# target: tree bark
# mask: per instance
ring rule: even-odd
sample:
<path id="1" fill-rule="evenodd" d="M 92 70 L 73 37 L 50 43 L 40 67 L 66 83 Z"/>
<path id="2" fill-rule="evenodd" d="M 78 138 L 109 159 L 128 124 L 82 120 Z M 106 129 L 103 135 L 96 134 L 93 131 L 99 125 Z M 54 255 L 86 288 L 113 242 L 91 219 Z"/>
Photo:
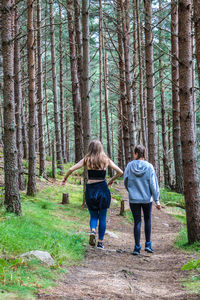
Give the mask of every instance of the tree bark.
<path id="1" fill-rule="evenodd" d="M 103 36 L 103 42 L 102 46 L 103 52 L 103 57 L 104 75 L 104 88 L 105 100 L 104 104 L 105 114 L 106 125 L 107 141 L 107 151 L 108 157 L 112 159 L 111 152 L 111 146 L 110 127 L 110 120 L 109 116 L 108 97 L 108 61 L 106 49 L 105 44 L 105 39 Z M 110 167 L 108 169 L 109 176 L 111 177 L 112 175 L 112 171 Z"/>
<path id="2" fill-rule="evenodd" d="M 137 43 L 138 38 L 137 35 L 137 19 L 136 4 L 136 0 L 131 1 L 133 2 L 133 51 L 134 49 L 133 58 L 133 84 L 132 82 L 133 90 L 133 97 L 134 115 L 134 119 L 135 127 L 138 128 L 139 128 L 138 120 L 139 121 L 138 115 L 137 102 L 137 46 L 138 48 Z M 135 129 L 137 133 L 139 131 Z"/>
<path id="3" fill-rule="evenodd" d="M 51 149 L 52 155 L 52 178 L 54 178 L 55 180 L 56 176 L 56 162 L 55 147 L 55 141 L 53 138 L 52 143 L 52 151 Z"/>
<path id="4" fill-rule="evenodd" d="M 122 118 L 123 134 L 124 150 L 125 156 L 125 160 L 126 166 L 130 160 L 131 161 L 130 141 L 129 134 L 128 121 L 128 117 L 127 100 L 126 95 L 125 74 L 125 67 L 123 57 L 124 59 L 123 50 L 122 36 L 121 17 L 121 11 L 120 0 L 118 0 L 117 7 L 117 24 L 118 44 L 118 49 L 119 63 L 120 89 L 120 95 L 122 106 Z"/>
<path id="5" fill-rule="evenodd" d="M 136 132 L 134 120 L 134 112 L 135 108 L 133 108 L 132 93 L 132 86 L 130 72 L 130 31 L 129 10 L 129 0 L 125 0 L 125 3 L 121 0 L 120 0 L 121 14 L 122 18 L 123 40 L 124 50 L 125 72 L 125 80 L 126 88 L 127 104 L 128 122 L 129 134 L 130 144 L 131 158 L 133 158 L 134 148 L 136 144 Z"/>
<path id="6" fill-rule="evenodd" d="M 44 113 L 43 106 L 43 88 L 42 67 L 42 61 L 41 34 L 41 0 L 37 0 L 37 56 L 38 64 L 37 83 L 38 87 L 37 92 L 38 110 L 38 114 L 39 144 L 39 175 L 41 176 L 45 176 L 45 154 L 44 133 L 44 121 L 43 117 Z"/>
<path id="7" fill-rule="evenodd" d="M 60 20 L 59 29 L 59 52 L 60 56 L 59 60 L 60 68 L 60 118 L 61 136 L 62 155 L 64 161 L 66 164 L 66 150 L 65 131 L 65 127 L 64 108 L 64 104 L 63 85 L 63 46 L 62 22 L 62 7 L 60 2 L 59 4 L 59 16 Z"/>
<path id="8" fill-rule="evenodd" d="M 3 95 L 4 117 L 4 164 L 5 186 L 5 198 L 4 203 L 7 211 L 12 212 L 18 215 L 21 215 L 21 207 L 19 190 L 18 179 L 18 168 L 17 155 L 16 138 L 15 115 L 14 88 L 13 71 L 13 51 L 12 28 L 12 8 L 13 6 L 11 0 L 2 0 L 1 5 L 1 33 L 2 45 L 3 67 L 3 72 L 4 84 Z"/>
<path id="9" fill-rule="evenodd" d="M 83 80 L 82 76 L 83 70 L 83 39 L 82 34 L 83 28 L 81 28 L 81 13 L 80 0 L 74 0 L 74 19 L 75 27 L 76 35 L 75 33 L 76 44 L 77 62 L 78 75 L 79 83 L 80 96 L 82 100 L 83 92 Z M 82 5 L 83 7 L 83 2 Z M 83 23 L 83 20 L 82 21 Z"/>
<path id="10" fill-rule="evenodd" d="M 24 171 L 22 163 L 23 155 L 23 150 L 22 129 L 22 96 L 21 75 L 21 66 L 20 49 L 19 40 L 15 37 L 17 37 L 19 33 L 19 29 L 18 12 L 17 1 L 15 0 L 15 30 L 14 51 L 14 86 L 15 108 L 15 115 L 17 128 L 16 133 L 16 137 L 18 153 L 18 169 L 19 173 L 18 177 L 19 183 L 19 187 L 20 191 L 25 189 L 24 175 Z"/>
<path id="11" fill-rule="evenodd" d="M 90 40 L 89 33 L 89 2 L 86 0 L 82 0 L 82 20 L 83 42 L 83 62 L 82 83 L 83 88 L 82 95 L 82 115 L 83 125 L 84 147 L 84 155 L 86 155 L 90 141 L 91 137 L 91 122 L 90 101 L 90 59 L 89 38 Z"/>
<path id="12" fill-rule="evenodd" d="M 178 51 L 178 8 L 177 1 L 173 0 L 171 6 L 171 49 L 172 57 L 171 61 L 172 91 L 172 107 L 173 129 L 173 150 L 175 170 L 176 184 L 175 188 L 177 192 L 182 193 L 184 192 L 183 181 L 182 157 L 181 143 L 180 136 L 180 112 L 179 89 L 179 74 Z"/>
<path id="13" fill-rule="evenodd" d="M 36 165 L 35 139 L 35 118 L 36 112 L 35 101 L 36 103 L 35 94 L 35 42 L 34 38 L 33 15 L 33 0 L 27 0 L 28 13 L 27 24 L 28 38 L 27 42 L 28 54 L 28 67 L 29 89 L 29 130 L 28 134 L 29 140 L 29 159 L 28 176 L 28 180 L 27 195 L 34 196 L 36 193 L 36 179 L 35 175 Z"/>
<path id="14" fill-rule="evenodd" d="M 66 137 L 66 159 L 68 163 L 70 161 L 69 148 L 69 107 L 68 100 L 66 97 L 66 118 L 65 122 L 66 130 L 65 129 Z"/>
<path id="15" fill-rule="evenodd" d="M 143 86 L 144 84 L 142 60 L 141 38 L 141 25 L 139 12 L 140 6 L 139 0 L 136 0 L 136 11 L 137 29 L 137 33 L 138 47 L 137 45 L 138 53 L 139 71 L 139 89 L 140 107 L 140 112 L 141 126 L 142 138 L 142 142 L 145 148 L 147 148 L 146 128 L 145 115 L 144 95 Z"/>
<path id="16" fill-rule="evenodd" d="M 45 37 L 44 54 L 44 91 L 45 107 L 45 111 L 46 127 L 47 143 L 48 153 L 50 157 L 51 155 L 51 146 L 50 135 L 49 124 L 48 107 L 47 87 L 47 31 L 48 33 L 47 25 L 47 21 L 46 23 L 48 12 L 48 4 L 46 1 L 45 14 Z"/>
<path id="17" fill-rule="evenodd" d="M 74 112 L 74 122 L 75 144 L 75 161 L 77 162 L 82 159 L 83 155 L 83 140 L 82 125 L 81 104 L 79 85 L 78 75 L 77 62 L 76 50 L 75 43 L 76 43 L 75 38 L 75 31 L 73 21 L 73 1 L 71 0 L 67 0 L 67 5 L 68 27 L 69 36 L 70 54 L 71 75 L 72 89 L 73 106 Z"/>
<path id="18" fill-rule="evenodd" d="M 163 68 L 164 68 L 162 60 L 162 54 L 160 50 L 159 61 L 159 73 L 160 85 L 161 105 L 161 109 L 162 129 L 162 136 L 163 156 L 163 163 L 164 179 L 164 183 L 166 187 L 169 187 L 170 185 L 170 178 L 169 165 L 168 154 L 167 135 L 167 128 L 166 109 L 166 101 L 165 96 L 164 83 Z M 162 45 L 162 32 L 160 29 L 159 34 L 159 44 Z M 162 9 L 161 0 L 159 0 L 159 9 L 161 13 L 162 11 Z M 162 20 L 162 13 L 160 16 L 160 20 Z M 160 160 L 159 156 L 158 158 L 158 162 Z"/>
<path id="19" fill-rule="evenodd" d="M 62 152 L 61 143 L 60 124 L 59 115 L 58 102 L 57 87 L 57 83 L 56 64 L 55 43 L 54 29 L 54 25 L 53 6 L 53 0 L 49 0 L 50 8 L 50 25 L 51 45 L 51 55 L 52 71 L 53 85 L 54 105 L 54 115 L 55 129 L 56 149 L 56 154 L 57 166 L 61 171 L 62 175 L 64 171 L 63 167 Z"/>
<path id="20" fill-rule="evenodd" d="M 153 51 L 153 46 L 152 23 L 152 0 L 146 0 L 144 1 L 145 11 L 145 51 L 146 69 L 146 73 L 147 95 L 147 110 L 148 132 L 148 148 L 149 162 L 152 163 L 157 173 L 157 157 L 156 134 L 156 122 L 155 105 L 154 78 L 154 74 Z"/>
<path id="21" fill-rule="evenodd" d="M 24 49 L 22 52 L 22 80 L 23 84 L 22 89 L 22 105 L 21 109 L 22 109 L 21 113 L 22 117 L 22 129 L 23 147 L 23 157 L 24 159 L 28 159 L 28 144 L 27 127 L 27 122 L 25 112 L 26 102 L 27 98 L 26 100 L 25 83 L 24 85 L 25 77 L 25 69 L 24 71 L 25 64 L 25 60 Z"/>
<path id="22" fill-rule="evenodd" d="M 194 14 L 193 18 L 194 22 L 195 36 L 196 48 L 196 52 L 197 68 L 198 74 L 199 86 L 200 88 L 200 0 L 193 0 L 194 10 Z"/>
<path id="23" fill-rule="evenodd" d="M 188 240 L 190 244 L 200 240 L 200 191 L 197 165 L 196 138 L 194 128 L 194 111 L 192 93 L 193 93 L 192 84 L 192 63 L 191 30 L 191 13 L 192 5 L 191 0 L 180 0 L 178 9 L 179 17 L 179 83 L 180 103 L 181 137 L 183 167 L 184 187 L 184 191 L 186 206 L 186 212 L 188 236 Z"/>
<path id="24" fill-rule="evenodd" d="M 91 123 L 90 100 L 90 53 L 89 38 L 90 40 L 89 33 L 89 1 L 87 0 L 82 0 L 82 30 L 83 36 L 82 34 L 83 42 L 83 49 L 82 72 L 81 84 L 82 88 L 82 102 L 81 100 L 82 107 L 82 111 L 83 131 L 84 153 L 84 155 L 86 155 L 88 151 L 89 144 L 91 139 Z M 86 184 L 88 177 L 88 173 L 86 167 L 84 169 L 84 188 L 83 201 L 83 205 L 85 205 L 85 196 Z"/>
<path id="25" fill-rule="evenodd" d="M 101 143 L 103 139 L 102 136 L 102 22 L 103 18 L 102 11 L 102 0 L 99 0 L 99 117 L 100 135 L 100 139 Z"/>
<path id="26" fill-rule="evenodd" d="M 118 165 L 123 171 L 124 169 L 124 154 L 123 149 L 124 151 L 123 138 L 123 120 L 122 105 L 121 96 L 118 101 Z"/>

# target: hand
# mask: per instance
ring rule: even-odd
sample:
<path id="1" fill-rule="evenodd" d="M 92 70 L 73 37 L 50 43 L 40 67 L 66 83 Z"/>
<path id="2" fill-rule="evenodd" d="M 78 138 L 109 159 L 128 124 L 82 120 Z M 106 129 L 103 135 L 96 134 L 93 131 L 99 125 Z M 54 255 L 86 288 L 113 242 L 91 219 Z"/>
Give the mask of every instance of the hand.
<path id="1" fill-rule="evenodd" d="M 160 204 L 156 204 L 156 208 L 159 210 L 161 210 L 161 205 Z"/>
<path id="2" fill-rule="evenodd" d="M 108 186 L 110 186 L 114 183 L 113 182 L 111 179 L 108 183 Z"/>

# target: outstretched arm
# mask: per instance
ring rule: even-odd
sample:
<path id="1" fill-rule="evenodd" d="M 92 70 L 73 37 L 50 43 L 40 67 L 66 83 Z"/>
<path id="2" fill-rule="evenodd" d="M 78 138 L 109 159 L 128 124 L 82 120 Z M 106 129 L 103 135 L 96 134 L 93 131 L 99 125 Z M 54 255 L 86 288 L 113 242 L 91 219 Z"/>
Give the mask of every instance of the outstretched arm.
<path id="1" fill-rule="evenodd" d="M 111 160 L 109 158 L 109 166 L 117 172 L 116 175 L 112 177 L 108 183 L 108 185 L 113 185 L 111 184 L 115 181 L 114 180 L 123 175 L 123 171 Z"/>
<path id="2" fill-rule="evenodd" d="M 69 169 L 66 174 L 64 178 L 61 183 L 61 185 L 65 185 L 66 182 L 68 177 L 73 173 L 71 172 L 73 172 L 78 169 L 84 166 L 84 158 L 81 160 Z"/>

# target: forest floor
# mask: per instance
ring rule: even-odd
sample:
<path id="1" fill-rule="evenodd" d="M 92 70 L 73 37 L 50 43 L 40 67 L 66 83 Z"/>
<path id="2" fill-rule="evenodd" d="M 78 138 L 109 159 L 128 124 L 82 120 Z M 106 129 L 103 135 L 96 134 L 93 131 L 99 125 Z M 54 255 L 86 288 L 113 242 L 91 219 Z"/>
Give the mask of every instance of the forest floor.
<path id="1" fill-rule="evenodd" d="M 174 248 L 174 241 L 180 228 L 180 222 L 176 220 L 164 209 L 158 211 L 154 205 L 152 213 L 152 238 L 155 254 L 149 254 L 144 251 L 144 235 L 142 226 L 142 250 L 140 256 L 133 256 L 131 253 L 134 245 L 133 236 L 133 226 L 126 218 L 119 215 L 119 208 L 110 208 L 107 224 L 107 233 L 105 237 L 105 250 L 101 250 L 90 246 L 86 254 L 84 262 L 78 265 L 68 268 L 67 273 L 57 282 L 56 286 L 46 290 L 41 290 L 38 295 L 38 299 L 68 299 L 73 300 L 106 299 L 130 299 L 134 300 L 161 299 L 179 300 L 200 299 L 200 295 L 191 295 L 183 286 L 183 280 L 186 274 L 180 267 L 194 257 L 190 254 L 179 249 Z M 126 192 L 122 186 L 118 186 L 124 198 L 128 198 Z"/>

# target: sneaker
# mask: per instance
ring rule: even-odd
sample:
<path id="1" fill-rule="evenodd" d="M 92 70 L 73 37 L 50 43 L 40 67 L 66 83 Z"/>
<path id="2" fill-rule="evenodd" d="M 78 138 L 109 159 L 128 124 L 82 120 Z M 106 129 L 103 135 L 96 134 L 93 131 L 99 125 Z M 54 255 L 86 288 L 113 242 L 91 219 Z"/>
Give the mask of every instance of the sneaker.
<path id="1" fill-rule="evenodd" d="M 96 244 L 96 232 L 94 231 L 93 230 L 90 234 L 89 240 L 89 244 L 92 246 L 95 246 Z"/>
<path id="2" fill-rule="evenodd" d="M 140 255 L 141 245 L 139 246 L 135 245 L 134 249 L 132 254 L 135 255 Z"/>
<path id="3" fill-rule="evenodd" d="M 154 250 L 152 248 L 152 242 L 151 241 L 149 242 L 145 242 L 145 251 L 149 252 L 150 253 L 154 253 Z"/>
<path id="4" fill-rule="evenodd" d="M 98 249 L 102 249 L 103 250 L 104 249 L 103 242 L 98 242 L 97 247 Z"/>

